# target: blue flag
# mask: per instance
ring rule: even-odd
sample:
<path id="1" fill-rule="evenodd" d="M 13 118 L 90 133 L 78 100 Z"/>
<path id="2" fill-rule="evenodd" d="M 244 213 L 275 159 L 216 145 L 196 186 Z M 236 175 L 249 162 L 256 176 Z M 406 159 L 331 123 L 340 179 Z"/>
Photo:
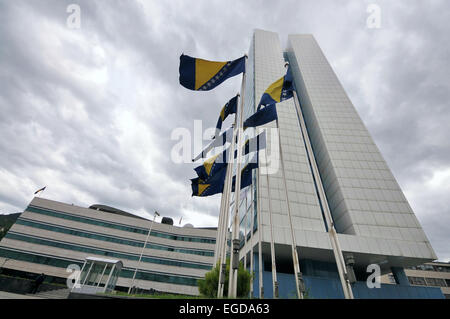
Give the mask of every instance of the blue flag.
<path id="1" fill-rule="evenodd" d="M 224 184 L 226 173 L 226 165 L 218 172 L 207 182 L 204 181 L 198 177 L 191 180 L 192 196 L 196 196 L 203 197 L 214 195 L 223 192 Z"/>
<path id="2" fill-rule="evenodd" d="M 241 182 L 240 189 L 244 189 L 246 187 L 251 185 L 252 183 L 252 173 L 253 169 L 258 168 L 259 157 L 259 153 L 256 153 L 256 154 L 250 162 L 244 166 L 244 167 L 241 171 Z M 232 183 L 232 192 L 235 192 L 236 177 L 237 176 L 233 176 Z"/>
<path id="3" fill-rule="evenodd" d="M 216 87 L 226 80 L 241 73 L 245 72 L 245 56 L 242 57 L 233 61 L 222 62 L 210 61 L 192 57 L 183 54 L 180 56 L 179 77 L 179 81 L 181 85 L 188 89 L 198 91 L 208 91 Z"/>
<path id="4" fill-rule="evenodd" d="M 216 126 L 216 136 L 220 133 L 222 126 L 223 121 L 227 118 L 227 116 L 231 114 L 235 114 L 237 109 L 237 105 L 238 95 L 234 97 L 229 101 L 228 101 L 222 109 Z"/>
<path id="5" fill-rule="evenodd" d="M 198 177 L 206 183 L 208 183 L 218 172 L 220 173 L 223 167 L 227 166 L 227 160 L 228 148 L 222 152 L 206 160 L 203 164 L 199 166 L 194 169 L 197 173 Z"/>

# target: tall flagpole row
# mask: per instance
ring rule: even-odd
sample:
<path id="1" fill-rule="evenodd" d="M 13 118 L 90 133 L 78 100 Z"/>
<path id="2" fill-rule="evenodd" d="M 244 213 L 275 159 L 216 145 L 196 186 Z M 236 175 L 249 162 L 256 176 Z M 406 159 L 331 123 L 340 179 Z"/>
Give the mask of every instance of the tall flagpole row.
<path id="1" fill-rule="evenodd" d="M 283 155 L 281 140 L 281 134 L 279 126 L 279 121 L 277 117 L 276 123 L 278 131 L 278 135 L 280 151 L 280 160 L 282 169 L 284 185 L 285 193 L 287 204 L 289 221 L 292 240 L 291 251 L 292 249 L 292 255 L 294 270 L 295 279 L 297 294 L 298 298 L 303 299 L 303 292 L 300 286 L 301 275 L 300 271 L 299 260 L 297 250 L 297 246 L 296 242 L 295 235 L 292 223 L 292 219 L 290 205 L 290 201 L 289 199 L 287 185 L 285 169 Z"/>
<path id="2" fill-rule="evenodd" d="M 241 94 L 239 101 L 239 124 L 237 128 L 238 137 L 236 173 L 235 186 L 235 203 L 233 220 L 232 235 L 230 266 L 229 286 L 228 297 L 236 298 L 237 294 L 237 278 L 239 263 L 239 212 L 240 196 L 241 174 L 242 137 L 243 133 L 243 112 L 245 96 L 246 66 L 242 77 Z M 245 61 L 245 65 L 247 65 L 247 55 Z"/>
<path id="3" fill-rule="evenodd" d="M 260 168 L 258 168 L 257 183 L 258 187 L 257 194 L 257 213 L 258 235 L 258 260 L 259 290 L 259 296 L 260 298 L 264 298 L 263 273 L 262 248 L 262 221 L 261 217 L 262 211 L 260 201 L 261 203 L 261 196 L 260 189 L 261 191 L 260 174 Z"/>
<path id="4" fill-rule="evenodd" d="M 297 109 L 297 112 L 299 116 L 303 136 L 313 172 L 314 177 L 316 181 L 319 197 L 321 201 L 328 233 L 333 250 L 338 271 L 345 298 L 350 299 L 354 298 L 351 285 L 349 280 L 343 255 L 331 215 L 328 204 L 320 177 L 317 165 L 312 149 L 301 109 L 298 103 L 298 97 L 296 92 L 294 90 L 294 103 Z"/>
<path id="5" fill-rule="evenodd" d="M 278 287 L 277 276 L 276 264 L 275 251 L 274 243 L 273 228 L 272 203 L 271 200 L 270 195 L 270 191 L 269 193 L 270 188 L 268 172 L 266 172 L 266 180 L 268 191 L 268 199 L 269 211 L 270 225 L 271 241 L 270 245 L 271 249 L 271 254 L 272 274 L 272 278 L 273 296 L 275 299 L 278 298 L 278 292 L 277 285 Z M 264 150 L 265 156 L 265 160 L 267 166 L 268 161 L 267 160 L 267 147 L 265 151 Z"/>
<path id="6" fill-rule="evenodd" d="M 235 122 L 233 126 L 233 131 L 232 140 L 228 157 L 228 161 L 226 178 L 223 192 L 224 204 L 223 210 L 220 212 L 223 213 L 222 222 L 222 226 L 221 231 L 219 235 L 221 240 L 221 245 L 219 248 L 219 252 L 220 256 L 218 292 L 218 298 L 223 297 L 223 294 L 225 278 L 222 277 L 225 273 L 226 261 L 227 242 L 227 238 L 229 218 L 230 204 L 232 181 L 233 167 L 236 136 L 237 132 L 236 127 L 236 116 L 235 118 Z"/>

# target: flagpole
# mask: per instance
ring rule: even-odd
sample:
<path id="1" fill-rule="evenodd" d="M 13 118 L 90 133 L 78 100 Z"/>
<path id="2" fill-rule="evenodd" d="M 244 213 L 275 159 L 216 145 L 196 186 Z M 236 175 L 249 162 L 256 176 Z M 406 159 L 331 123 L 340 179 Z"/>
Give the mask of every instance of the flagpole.
<path id="1" fill-rule="evenodd" d="M 129 288 L 128 293 L 129 295 L 131 291 L 134 284 L 137 271 L 139 266 L 141 262 L 142 257 L 148 241 L 149 237 L 151 233 L 152 227 L 155 222 L 156 216 L 158 215 L 159 217 L 159 213 L 156 211 L 155 210 L 153 221 L 151 225 L 150 226 L 145 242 L 143 247 L 135 270 L 130 287 Z"/>
<path id="2" fill-rule="evenodd" d="M 270 221 L 271 241 L 270 246 L 271 244 L 271 250 L 272 276 L 273 294 L 273 298 L 276 299 L 278 298 L 278 289 L 276 288 L 278 283 L 277 280 L 276 262 L 275 253 L 274 241 L 273 230 L 273 226 L 272 205 L 270 195 L 270 186 L 269 182 L 268 171 L 266 171 L 266 178 L 268 193 L 269 215 Z M 268 162 L 267 159 L 267 152 L 268 146 L 266 146 L 266 148 L 264 152 L 265 154 L 265 158 L 266 166 Z"/>
<path id="3" fill-rule="evenodd" d="M 250 282 L 250 298 L 254 297 L 253 296 L 254 289 L 253 288 L 253 241 L 253 237 L 254 221 L 253 210 L 251 210 L 251 216 L 250 235 L 251 233 L 250 240 L 251 238 L 250 245 L 250 275 L 251 273 Z M 253 188 L 250 188 L 251 194 L 251 207 L 253 207 L 254 203 L 254 193 Z M 259 157 L 258 159 L 258 166 L 259 164 Z M 247 239 L 247 235 L 245 235 L 246 237 Z M 253 178 L 252 181 L 253 183 Z"/>
<path id="4" fill-rule="evenodd" d="M 226 171 L 226 175 L 224 184 L 224 188 L 222 192 L 220 209 L 218 223 L 217 236 L 213 265 L 216 265 L 217 261 L 220 261 L 221 243 L 222 237 L 224 208 L 225 194 L 226 185 L 228 176 L 228 167 L 227 165 Z"/>
<path id="5" fill-rule="evenodd" d="M 260 173 L 259 175 L 260 168 L 258 168 L 257 182 L 258 186 L 257 199 L 257 208 L 258 238 L 258 258 L 259 292 L 259 298 L 264 298 L 263 272 L 262 257 L 262 228 L 261 215 L 262 211 L 260 201 L 261 203 L 261 194 Z"/>
<path id="6" fill-rule="evenodd" d="M 238 228 L 239 224 L 240 187 L 241 181 L 241 152 L 243 129 L 243 113 L 245 94 L 246 69 L 248 56 L 245 54 L 245 70 L 242 79 L 239 114 L 239 124 L 237 128 L 238 134 L 237 159 L 235 189 L 235 202 L 232 232 L 232 242 L 231 244 L 232 248 L 230 262 L 229 289 L 227 297 L 236 298 L 237 294 L 237 278 L 239 263 L 239 234 Z M 238 259 L 236 262 L 235 258 Z"/>
<path id="7" fill-rule="evenodd" d="M 300 272 L 299 262 L 297 250 L 297 246 L 294 232 L 292 222 L 290 204 L 287 187 L 286 177 L 284 163 L 282 147 L 281 141 L 281 137 L 278 117 L 276 123 L 278 131 L 278 136 L 280 151 L 280 159 L 283 175 L 285 193 L 287 204 L 289 221 L 292 240 L 292 244 L 291 246 L 293 262 L 295 279 L 297 294 L 298 298 L 303 300 L 303 293 L 300 288 L 299 278 Z"/>
<path id="8" fill-rule="evenodd" d="M 321 202 L 325 218 L 325 222 L 327 227 L 327 231 L 329 235 L 340 279 L 344 294 L 346 299 L 352 299 L 354 298 L 351 285 L 349 281 L 345 263 L 342 251 L 339 242 L 327 201 L 315 159 L 312 149 L 301 109 L 299 103 L 297 94 L 294 90 L 294 101 L 300 121 L 302 133 L 313 174 L 317 186 L 319 198 Z"/>
<path id="9" fill-rule="evenodd" d="M 231 141 L 230 151 L 228 155 L 228 162 L 223 194 L 224 196 L 223 208 L 222 212 L 224 215 L 222 219 L 222 227 L 220 236 L 221 236 L 220 256 L 218 291 L 218 298 L 221 298 L 223 295 L 224 283 L 224 279 L 221 278 L 225 274 L 224 265 L 226 268 L 226 261 L 227 233 L 229 218 L 229 214 L 230 208 L 229 206 L 231 194 L 231 189 L 233 169 L 234 157 L 235 142 L 237 133 L 236 126 L 237 120 L 235 116 L 235 122 L 233 126 L 232 143 Z"/>

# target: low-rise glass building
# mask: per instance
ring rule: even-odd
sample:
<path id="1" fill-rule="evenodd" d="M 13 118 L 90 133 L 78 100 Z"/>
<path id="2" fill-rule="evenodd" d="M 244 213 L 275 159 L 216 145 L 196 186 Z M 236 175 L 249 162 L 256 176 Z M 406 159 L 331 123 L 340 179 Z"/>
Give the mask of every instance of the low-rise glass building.
<path id="1" fill-rule="evenodd" d="M 169 224 L 157 223 L 140 217 L 117 210 L 107 210 L 101 205 L 85 208 L 41 198 L 34 198 L 0 243 L 0 263 L 3 273 L 26 274 L 38 274 L 43 273 L 51 280 L 64 283 L 72 271 L 67 270 L 70 265 L 78 265 L 81 269 L 87 256 L 119 260 L 124 264 L 116 282 L 116 290 L 128 291 L 131 284 L 136 267 L 138 268 L 133 286 L 145 290 L 152 290 L 161 292 L 194 295 L 198 295 L 197 280 L 203 278 L 205 273 L 212 269 L 217 229 L 211 228 L 178 227 Z M 139 259 L 150 228 L 151 232 L 139 264 Z"/>

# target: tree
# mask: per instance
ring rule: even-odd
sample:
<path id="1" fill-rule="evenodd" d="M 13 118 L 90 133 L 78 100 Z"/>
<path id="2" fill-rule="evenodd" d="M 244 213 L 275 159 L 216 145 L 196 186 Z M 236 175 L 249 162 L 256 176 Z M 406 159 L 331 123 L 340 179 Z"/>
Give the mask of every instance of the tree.
<path id="1" fill-rule="evenodd" d="M 206 297 L 213 298 L 217 298 L 217 291 L 219 279 L 219 274 L 220 266 L 218 262 L 215 267 L 209 272 L 205 273 L 205 279 L 198 280 L 198 286 L 200 294 Z M 247 297 L 249 293 L 250 289 L 250 281 L 252 274 L 244 268 L 243 263 L 240 263 L 238 270 L 238 279 L 237 296 L 238 298 Z M 224 296 L 228 296 L 228 287 L 229 277 L 230 261 L 227 257 L 225 276 L 224 292 Z"/>

